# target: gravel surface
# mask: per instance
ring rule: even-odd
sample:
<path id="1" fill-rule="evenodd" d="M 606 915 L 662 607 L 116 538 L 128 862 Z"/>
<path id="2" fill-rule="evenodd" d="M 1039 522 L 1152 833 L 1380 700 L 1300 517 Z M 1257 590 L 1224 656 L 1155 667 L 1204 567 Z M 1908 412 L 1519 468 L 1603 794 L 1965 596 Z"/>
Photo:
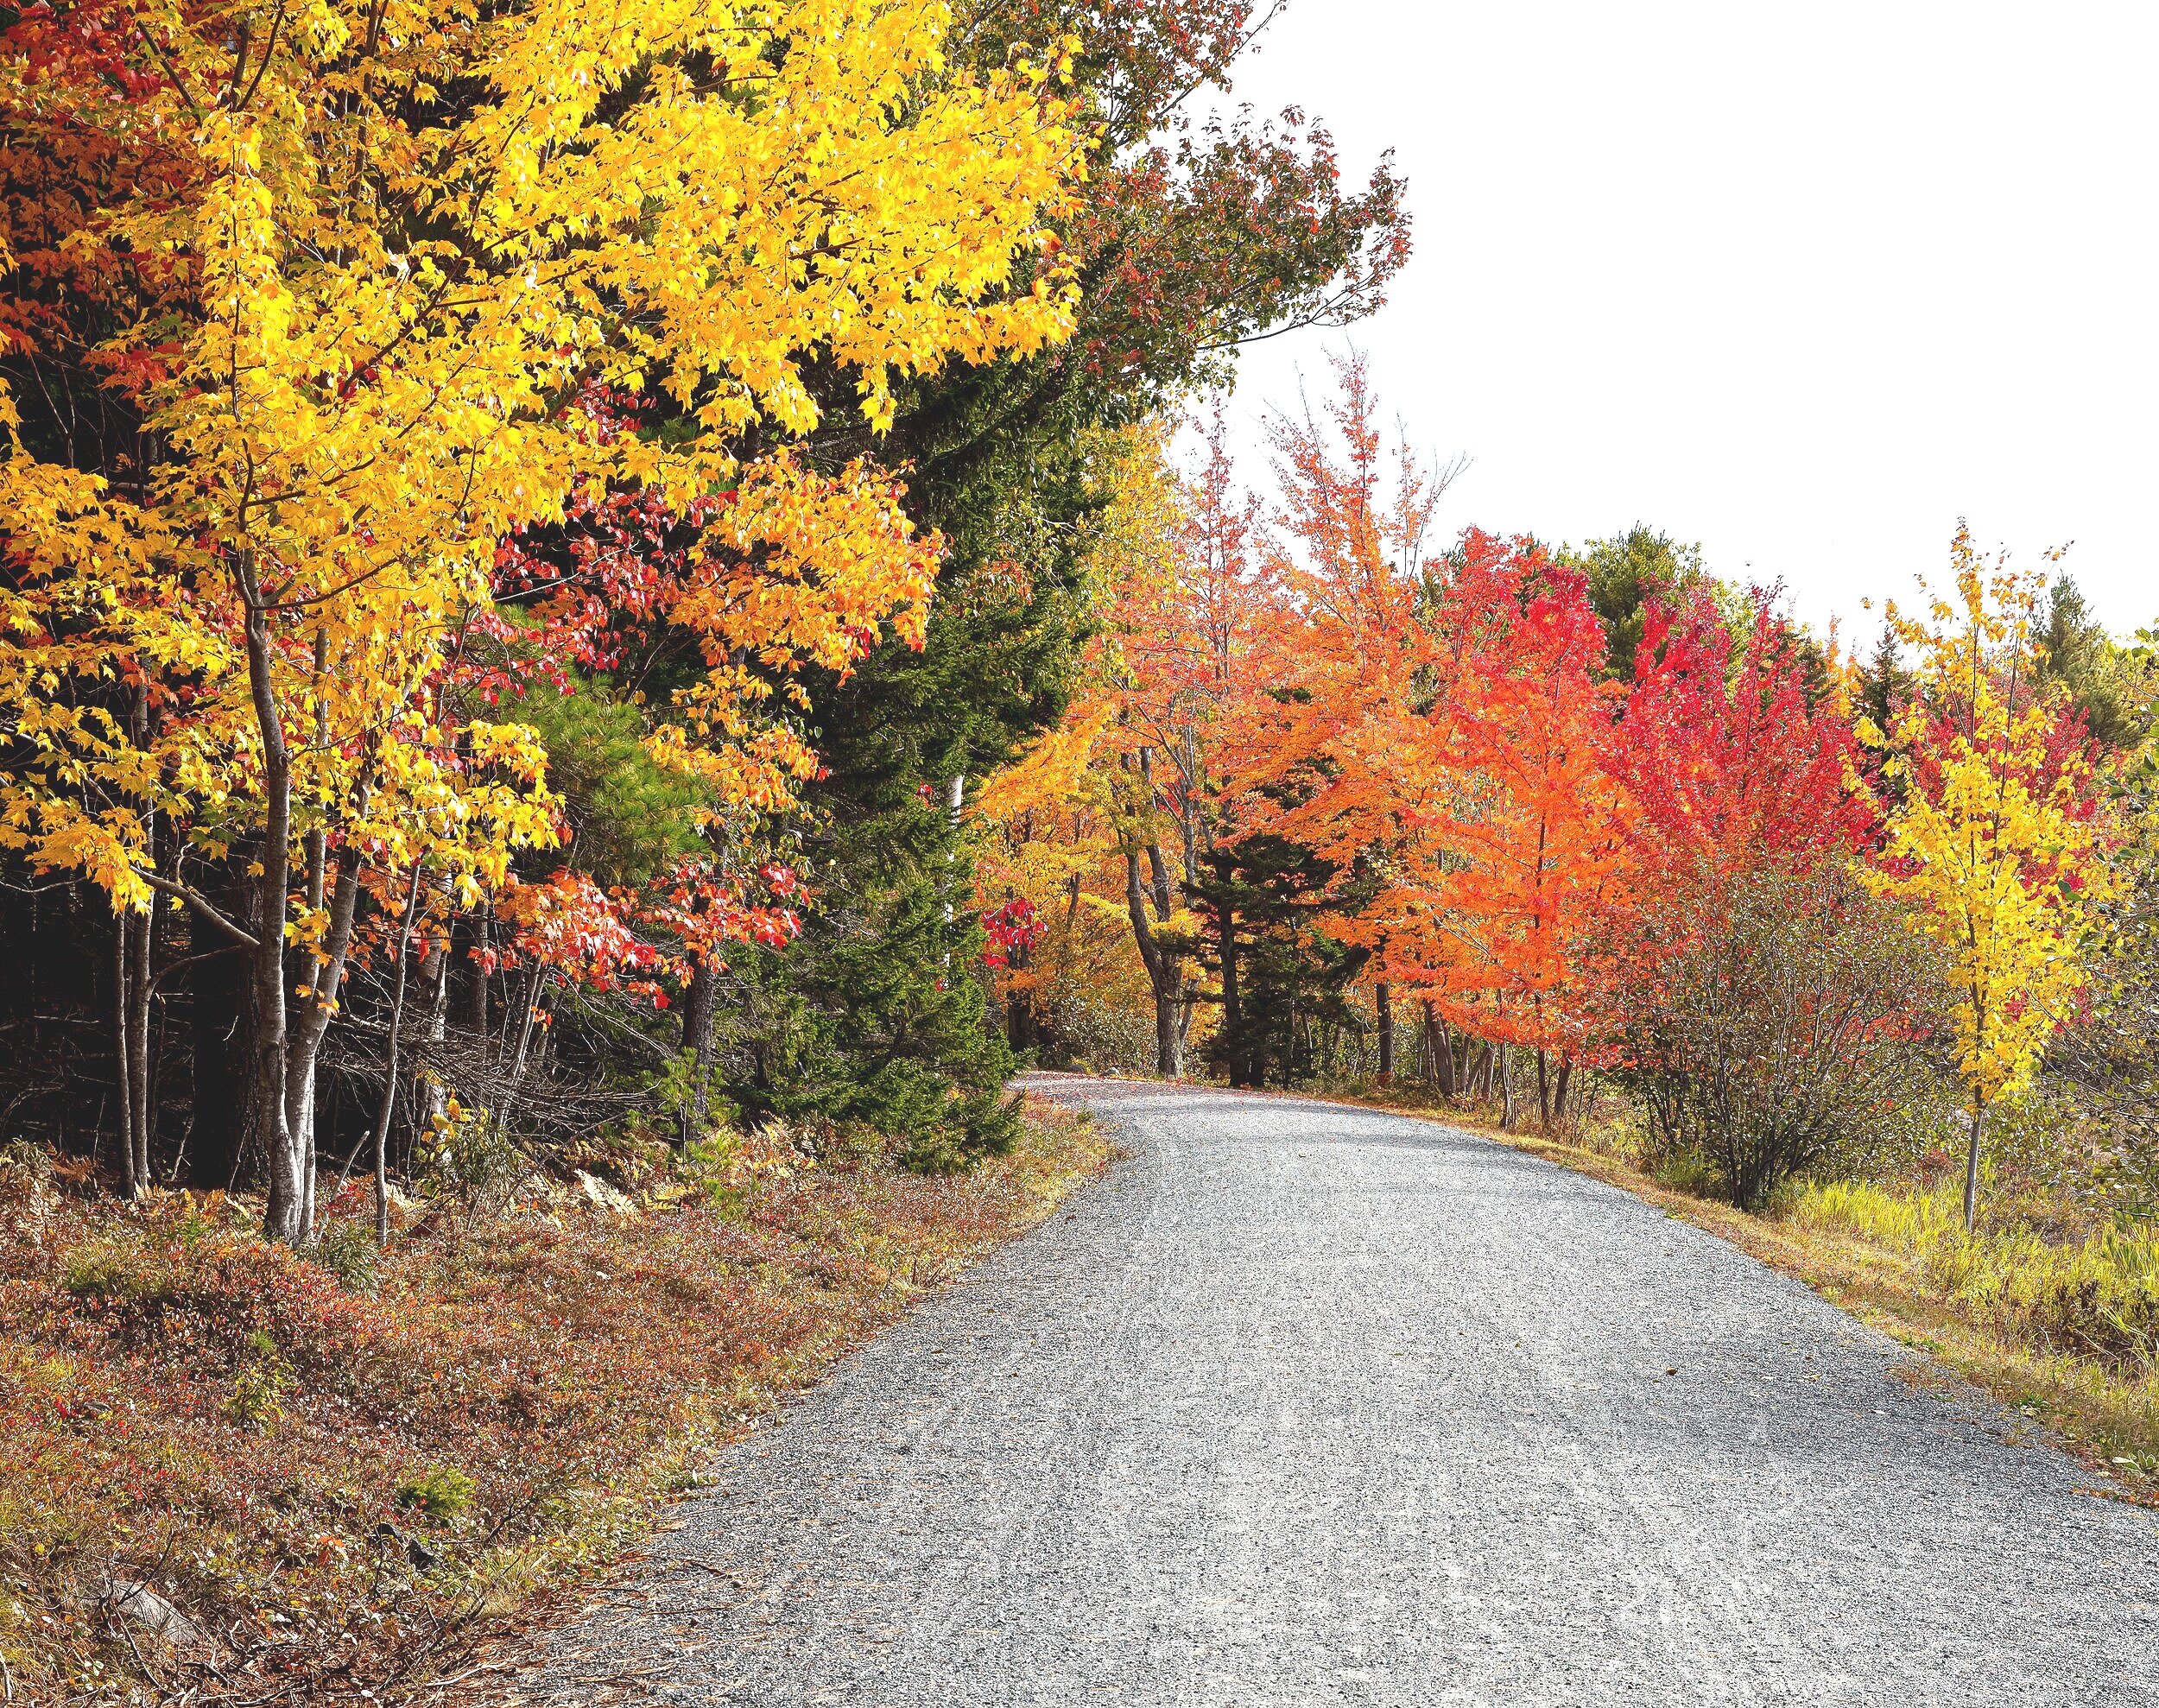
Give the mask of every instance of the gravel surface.
<path id="1" fill-rule="evenodd" d="M 1276 1098 L 1044 1077 L 1034 1086 L 1095 1107 L 1133 1154 L 1056 1218 L 846 1363 L 833 1381 L 723 1457 L 648 1566 L 557 1636 L 523 1699 L 730 1705 L 1144 1705 L 1874 1703 L 2159 1705 L 2159 1521 L 2086 1491 L 2093 1476 L 1970 1392 L 1908 1379 L 1909 1356 L 1789 1280 L 1620 1191 L 1471 1136 L 1394 1116 Z"/>

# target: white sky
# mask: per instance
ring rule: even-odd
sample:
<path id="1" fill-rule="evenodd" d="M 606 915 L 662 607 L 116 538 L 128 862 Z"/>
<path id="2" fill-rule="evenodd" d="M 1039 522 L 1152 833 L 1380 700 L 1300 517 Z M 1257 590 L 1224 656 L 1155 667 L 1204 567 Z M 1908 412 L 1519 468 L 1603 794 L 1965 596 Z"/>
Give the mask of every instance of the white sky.
<path id="1" fill-rule="evenodd" d="M 1850 644 L 1875 632 L 1861 598 L 1909 595 L 1913 572 L 1939 571 L 1958 516 L 2028 565 L 2048 545 L 2075 541 L 2066 564 L 2105 621 L 2124 632 L 2158 619 L 2159 387 L 2159 5 L 1819 1 L 1804 6 L 1596 0 L 1295 0 L 1244 67 L 1234 98 L 1269 112 L 1295 100 L 1332 127 L 1352 182 L 1390 145 L 1409 180 L 1417 252 L 1382 314 L 1349 332 L 1307 332 L 1247 350 L 1237 400 L 1240 438 L 1257 445 L 1261 411 L 1326 384 L 1327 350 L 1352 338 L 1368 351 L 1384 408 L 1432 452 L 1471 456 L 1441 521 L 1577 542 L 1643 522 L 1704 546 L 1711 569 L 1732 579 L 1784 580 L 1799 616 L 1819 627 L 1838 614 Z"/>

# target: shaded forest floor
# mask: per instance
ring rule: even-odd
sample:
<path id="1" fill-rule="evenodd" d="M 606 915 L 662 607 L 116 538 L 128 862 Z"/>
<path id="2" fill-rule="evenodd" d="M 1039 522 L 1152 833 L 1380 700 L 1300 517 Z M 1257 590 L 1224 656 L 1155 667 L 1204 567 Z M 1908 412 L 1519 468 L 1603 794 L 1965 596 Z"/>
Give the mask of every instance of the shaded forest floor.
<path id="1" fill-rule="evenodd" d="M 0 1654 L 14 1702 L 401 1701 L 480 1667 L 489 1630 L 602 1570 L 630 1547 L 715 1445 L 748 1429 L 916 1299 L 1041 1220 L 1111 1151 L 1085 1118 L 1035 1101 L 1015 1153 L 958 1178 L 915 1176 L 877 1155 L 814 1159 L 782 1136 L 719 1146 L 685 1160 L 655 1146 L 586 1159 L 589 1173 L 532 1182 L 491 1212 L 450 1202 L 411 1205 L 386 1257 L 373 1257 L 370 1201 L 355 1187 L 332 1205 L 324 1240 L 307 1258 L 259 1241 L 255 1205 L 174 1192 L 122 1206 L 21 1147 L 0 1155 Z"/>
<path id="2" fill-rule="evenodd" d="M 1860 1182 L 1790 1183 L 1765 1214 L 1749 1214 L 1706 1193 L 1698 1180 L 1642 1167 L 1620 1128 L 1605 1121 L 1543 1135 L 1534 1122 L 1503 1131 L 1495 1109 L 1447 1103 L 1420 1087 L 1329 1091 L 1345 1100 L 1464 1127 L 1609 1182 L 1730 1242 L 1988 1393 L 2048 1431 L 2105 1478 L 2093 1493 L 2159 1507 L 2159 1237 L 2154 1231 L 2080 1230 L 2065 1238 L 2059 1218 L 2014 1208 L 1974 1239 L 1963 1235 L 1953 1188 Z M 1941 1380 L 1929 1365 L 1912 1365 L 1913 1381 Z"/>

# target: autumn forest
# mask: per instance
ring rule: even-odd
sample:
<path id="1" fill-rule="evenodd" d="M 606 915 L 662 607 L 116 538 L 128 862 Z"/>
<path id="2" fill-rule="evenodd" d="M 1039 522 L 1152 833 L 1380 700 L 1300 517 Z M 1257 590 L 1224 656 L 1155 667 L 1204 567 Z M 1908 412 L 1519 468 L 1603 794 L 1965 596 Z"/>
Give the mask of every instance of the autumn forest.
<path id="1" fill-rule="evenodd" d="M 1421 447 L 1438 422 L 1354 344 L 1411 256 L 1408 187 L 1389 163 L 1346 181 L 1323 127 L 1203 110 L 1264 19 L 1238 0 L 794 0 L 474 4 L 453 0 L 9 0 L 0 6 L 0 1654 L 52 1700 L 119 1700 L 139 1678 L 204 1701 L 401 1687 L 470 1663 L 487 1616 L 620 1549 L 674 1468 L 1102 1166 L 1102 1142 L 1012 1088 L 1023 1068 L 1296 1090 L 1439 1111 L 1747 1213 L 1894 1249 L 1950 1314 L 2073 1372 L 2093 1440 L 2153 1456 L 2159 1147 L 2150 1125 L 2159 903 L 2158 654 L 2093 619 L 2063 563 L 1946 531 L 1921 604 L 1851 615 L 1858 648 L 1649 525 L 1575 542 L 1437 521 L 1454 471 Z M 1306 401 L 1240 437 L 1228 394 L 1241 341 L 1318 328 Z M 192 1637 L 104 1591 L 130 1571 Z"/>

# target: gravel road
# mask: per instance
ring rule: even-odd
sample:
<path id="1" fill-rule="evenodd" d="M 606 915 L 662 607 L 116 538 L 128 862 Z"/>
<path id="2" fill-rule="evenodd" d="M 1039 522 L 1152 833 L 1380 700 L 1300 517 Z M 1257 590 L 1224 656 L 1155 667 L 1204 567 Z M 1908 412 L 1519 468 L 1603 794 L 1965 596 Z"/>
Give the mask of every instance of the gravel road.
<path id="1" fill-rule="evenodd" d="M 687 1705 L 1024 1705 L 1856 1704 L 2159 1705 L 2159 1521 L 2088 1491 L 2093 1476 L 1984 1401 L 1909 1380 L 1909 1356 L 1784 1277 L 1623 1192 L 1474 1136 L 1372 1111 L 1225 1092 L 1044 1077 L 1035 1087 L 1092 1106 L 1132 1150 L 1106 1180 L 859 1355 L 779 1422 L 728 1452 L 640 1578 L 606 1593 L 518 1684 L 524 1701 L 642 1700 Z"/>

